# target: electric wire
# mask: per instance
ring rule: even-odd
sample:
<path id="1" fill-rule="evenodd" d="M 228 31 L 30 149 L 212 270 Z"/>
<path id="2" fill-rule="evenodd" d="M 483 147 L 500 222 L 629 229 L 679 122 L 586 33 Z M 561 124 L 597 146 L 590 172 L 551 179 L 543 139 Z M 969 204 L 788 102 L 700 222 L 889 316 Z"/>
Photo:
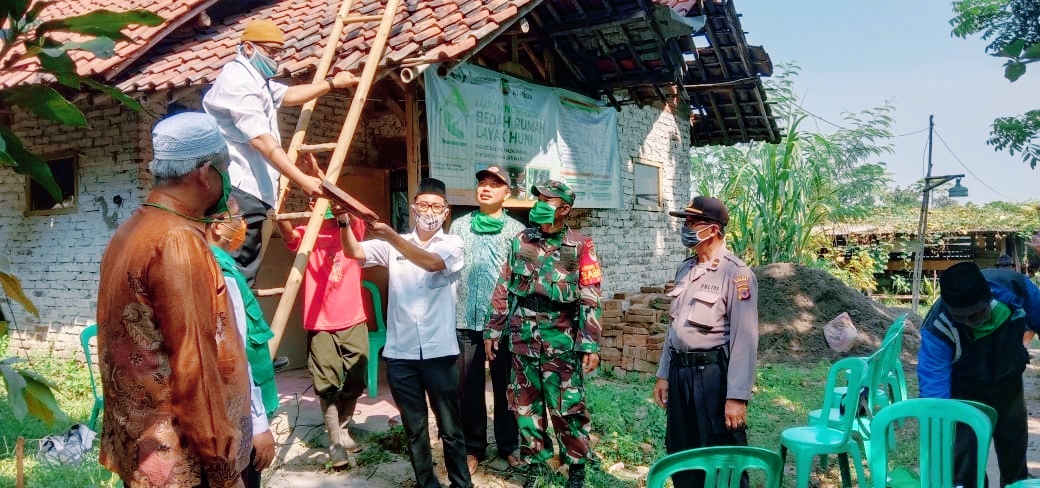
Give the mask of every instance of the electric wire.
<path id="1" fill-rule="evenodd" d="M 1013 201 L 1013 199 L 992 187 L 974 173 L 959 157 L 952 149 L 943 138 L 939 132 L 935 130 L 935 134 L 942 144 L 960 165 L 964 168 L 967 173 L 971 175 L 982 184 L 982 185 L 1008 201 Z"/>
<path id="2" fill-rule="evenodd" d="M 808 110 L 797 102 L 791 99 L 791 103 L 810 116 L 836 128 L 843 130 L 852 130 L 848 128 L 825 119 Z M 927 131 L 927 127 L 904 133 L 891 135 L 888 138 L 895 138 L 908 136 L 918 134 Z"/>

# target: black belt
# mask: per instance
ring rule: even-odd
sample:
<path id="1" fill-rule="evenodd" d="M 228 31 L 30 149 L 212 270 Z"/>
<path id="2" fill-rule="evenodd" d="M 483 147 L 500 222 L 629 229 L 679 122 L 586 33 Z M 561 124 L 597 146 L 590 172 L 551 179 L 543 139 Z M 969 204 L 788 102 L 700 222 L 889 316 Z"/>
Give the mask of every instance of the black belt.
<path id="1" fill-rule="evenodd" d="M 569 312 L 574 313 L 577 309 L 577 302 L 561 302 L 555 301 L 543 296 L 535 295 L 531 295 L 524 297 L 517 298 L 517 306 L 537 312 Z"/>
<path id="2" fill-rule="evenodd" d="M 727 359 L 727 355 L 724 347 L 721 346 L 713 349 L 706 350 L 683 352 L 670 347 L 671 359 L 671 364 L 681 367 L 693 367 L 720 364 L 724 363 Z"/>

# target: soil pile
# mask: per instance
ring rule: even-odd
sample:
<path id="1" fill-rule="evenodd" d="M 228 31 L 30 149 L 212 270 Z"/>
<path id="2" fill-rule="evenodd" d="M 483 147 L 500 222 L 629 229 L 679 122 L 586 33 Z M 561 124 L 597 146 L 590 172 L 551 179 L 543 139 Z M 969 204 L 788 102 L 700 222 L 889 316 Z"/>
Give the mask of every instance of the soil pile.
<path id="1" fill-rule="evenodd" d="M 887 328 L 896 318 L 910 310 L 885 307 L 821 270 L 788 263 L 775 263 L 754 269 L 758 280 L 760 331 L 759 354 L 761 360 L 772 362 L 789 362 L 814 361 L 822 359 L 833 360 L 841 357 L 870 355 L 879 346 Z M 848 312 L 859 334 L 858 343 L 847 353 L 834 352 L 828 345 L 822 327 L 843 312 Z M 921 318 L 911 314 L 905 327 L 903 364 L 915 363 L 919 340 L 918 327 Z"/>

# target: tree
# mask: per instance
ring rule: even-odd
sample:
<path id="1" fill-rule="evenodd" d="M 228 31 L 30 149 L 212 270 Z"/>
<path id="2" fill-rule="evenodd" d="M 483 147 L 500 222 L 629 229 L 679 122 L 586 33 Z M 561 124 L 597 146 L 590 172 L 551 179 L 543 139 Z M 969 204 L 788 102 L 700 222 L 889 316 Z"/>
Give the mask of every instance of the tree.
<path id="1" fill-rule="evenodd" d="M 129 41 L 121 31 L 129 25 L 160 25 L 162 18 L 146 10 L 119 12 L 97 10 L 83 15 L 61 19 L 44 20 L 39 16 L 52 2 L 29 0 L 0 0 L 0 57 L 0 75 L 29 70 L 49 75 L 60 86 L 56 88 L 42 84 L 22 84 L 0 90 L 0 113 L 9 115 L 15 107 L 29 112 L 37 117 L 70 126 L 87 126 L 87 121 L 82 112 L 60 92 L 75 93 L 89 88 L 105 93 L 133 109 L 140 110 L 139 103 L 114 87 L 77 74 L 75 63 L 69 53 L 76 50 L 87 51 L 100 58 L 114 56 L 116 41 Z M 6 387 L 7 401 L 15 417 L 20 420 L 29 415 L 51 422 L 67 419 L 53 396 L 54 385 L 33 371 L 12 366 L 25 360 L 15 357 L 0 358 L 0 375 Z M 0 123 L 0 166 L 11 167 L 17 173 L 27 175 L 46 189 L 57 201 L 61 201 L 61 192 L 46 162 L 28 149 L 6 124 Z M 5 295 L 21 304 L 31 315 L 38 316 L 37 309 L 22 291 L 19 281 L 10 271 L 6 258 L 0 258 L 0 284 Z M 0 330 L 0 337 L 8 333 L 4 323 Z"/>
<path id="2" fill-rule="evenodd" d="M 1040 60 L 1040 0 L 963 0 L 953 2 L 954 17 L 950 22 L 953 27 L 952 35 L 963 38 L 979 34 L 983 40 L 990 41 L 985 51 L 996 57 L 1007 58 L 1005 65 L 1005 77 L 1013 83 L 1024 75 L 1028 65 Z M 1007 150 L 1010 155 L 1019 154 L 1034 170 L 1040 159 L 1040 145 L 1037 140 L 1040 135 L 1040 110 L 1032 110 L 1018 116 L 996 118 L 992 126 L 991 137 L 986 142 L 998 150 Z"/>
<path id="3" fill-rule="evenodd" d="M 799 105 L 793 89 L 797 66 L 787 65 L 767 85 L 777 118 L 784 120 L 785 135 L 779 144 L 759 142 L 728 147 L 699 148 L 691 151 L 692 177 L 699 194 L 718 196 L 729 206 L 731 218 L 727 237 L 736 252 L 752 265 L 780 262 L 813 263 L 819 248 L 814 242 L 813 235 L 819 225 L 829 220 L 852 218 L 872 212 L 885 194 L 889 179 L 883 162 L 875 162 L 876 158 L 892 151 L 888 143 L 894 108 L 888 104 L 854 114 L 846 114 L 843 119 L 846 127 L 829 134 L 804 132 L 801 125 L 809 115 Z"/>
<path id="4" fill-rule="evenodd" d="M 86 51 L 102 59 L 114 55 L 116 41 L 130 41 L 121 31 L 129 25 L 155 26 L 162 22 L 162 18 L 146 10 L 119 12 L 96 10 L 83 15 L 62 19 L 42 20 L 39 15 L 53 2 L 29 0 L 2 0 L 0 4 L 0 20 L 5 28 L 0 31 L 0 75 L 29 70 L 49 75 L 65 93 L 75 93 L 87 89 L 103 92 L 135 110 L 140 110 L 140 103 L 113 87 L 76 73 L 75 63 L 68 53 L 72 51 Z M 82 112 L 55 88 L 44 84 L 23 84 L 0 90 L 0 113 L 10 114 L 15 107 L 25 110 L 40 118 L 71 126 L 87 126 L 87 121 Z M 0 123 L 0 166 L 11 167 L 17 173 L 29 176 L 47 190 L 56 201 L 62 201 L 61 192 L 46 162 L 28 149 L 6 124 Z M 75 34 L 75 40 L 70 39 L 69 33 Z"/>

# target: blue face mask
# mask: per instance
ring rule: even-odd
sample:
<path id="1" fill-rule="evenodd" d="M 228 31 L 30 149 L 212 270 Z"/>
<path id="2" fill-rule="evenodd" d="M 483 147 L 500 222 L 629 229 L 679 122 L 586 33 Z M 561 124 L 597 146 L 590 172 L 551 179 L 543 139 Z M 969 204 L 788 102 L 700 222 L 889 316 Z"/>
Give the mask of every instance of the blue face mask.
<path id="1" fill-rule="evenodd" d="M 278 63 L 274 60 L 260 53 L 259 49 L 253 46 L 254 53 L 249 59 L 250 64 L 260 73 L 263 78 L 268 79 L 273 77 L 277 73 Z"/>
<path id="2" fill-rule="evenodd" d="M 684 225 L 681 229 L 681 237 L 683 245 L 688 248 L 694 248 L 710 236 L 703 238 L 699 236 L 699 232 L 689 228 Z M 710 226 L 705 230 L 710 230 Z"/>

